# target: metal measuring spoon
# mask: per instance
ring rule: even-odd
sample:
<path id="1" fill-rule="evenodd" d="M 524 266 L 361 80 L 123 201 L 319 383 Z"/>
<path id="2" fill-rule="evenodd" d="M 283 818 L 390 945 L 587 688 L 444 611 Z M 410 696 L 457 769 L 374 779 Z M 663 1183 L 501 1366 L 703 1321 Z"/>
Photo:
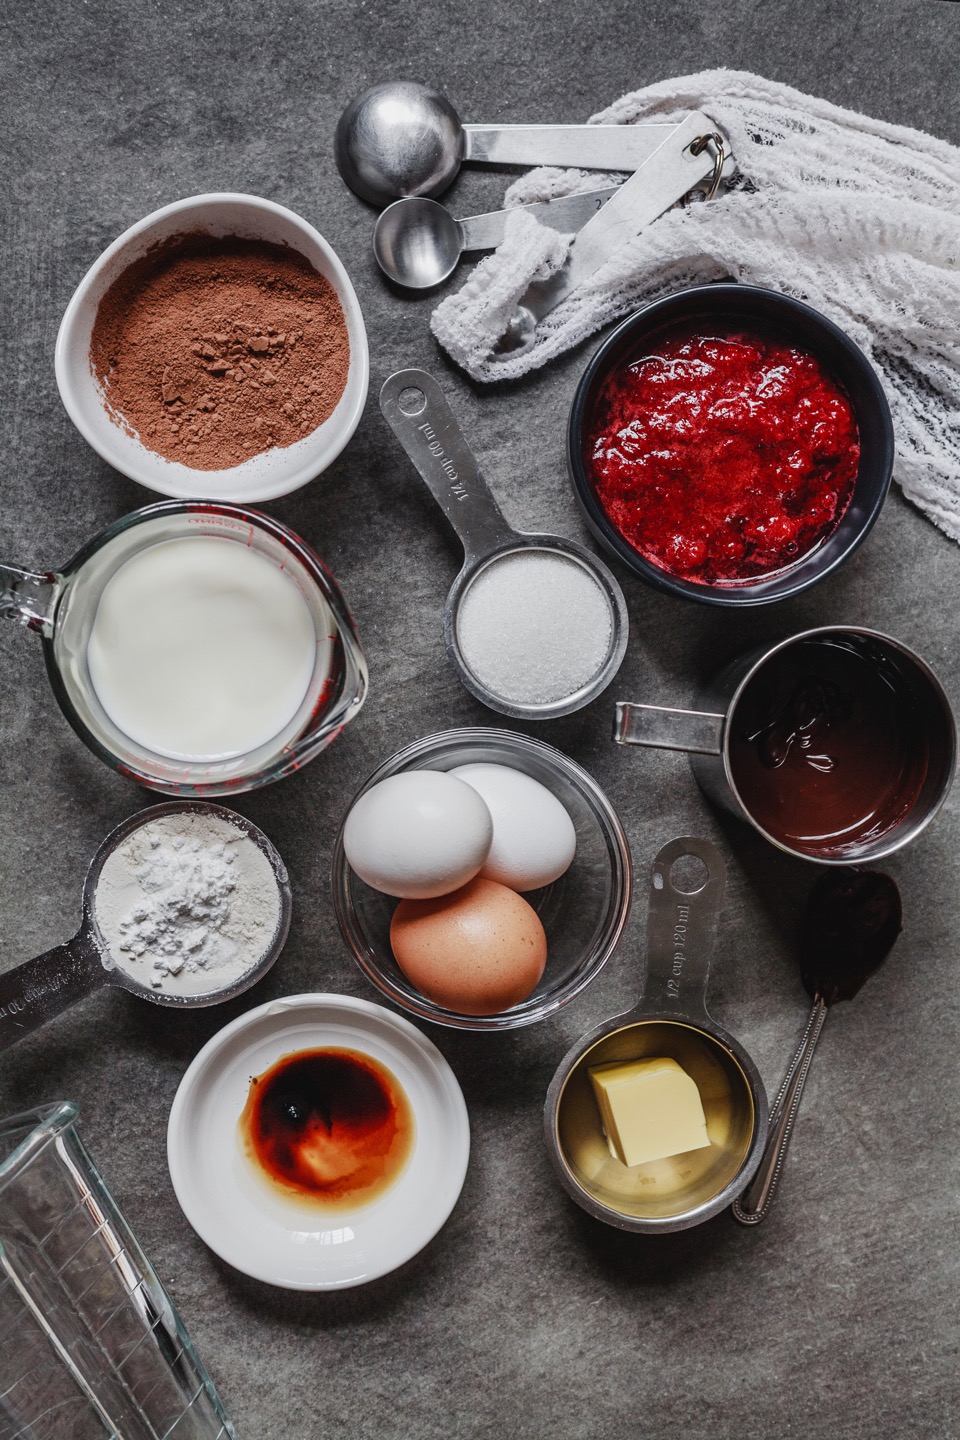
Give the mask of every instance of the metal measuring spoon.
<path id="1" fill-rule="evenodd" d="M 464 563 L 449 592 L 443 614 L 443 635 L 447 656 L 465 688 L 491 708 L 511 717 L 547 719 L 569 714 L 590 702 L 609 684 L 624 658 L 628 633 L 628 616 L 622 591 L 608 568 L 586 548 L 555 535 L 519 533 L 509 526 L 495 500 L 437 382 L 425 371 L 412 368 L 390 375 L 379 392 L 382 413 L 454 529 L 464 548 Z M 610 637 L 606 656 L 590 680 L 572 693 L 553 701 L 520 702 L 496 693 L 480 680 L 464 658 L 458 632 L 458 619 L 462 603 L 480 574 L 509 556 L 535 551 L 567 558 L 583 568 L 596 582 L 609 607 Z M 522 624 L 523 617 L 518 615 L 513 623 Z"/>
<path id="2" fill-rule="evenodd" d="M 426 289 L 440 284 L 453 273 L 462 252 L 494 249 L 503 241 L 508 217 L 518 212 L 530 215 L 559 232 L 577 232 L 619 188 L 615 186 L 538 203 L 490 212 L 457 220 L 446 207 L 431 199 L 420 197 L 400 198 L 381 212 L 375 225 L 373 245 L 375 258 L 387 278 L 407 288 Z"/>
<path id="3" fill-rule="evenodd" d="M 828 873 L 815 885 L 808 902 L 801 939 L 801 977 L 814 1002 L 802 1040 L 772 1107 L 766 1149 L 750 1186 L 733 1205 L 733 1216 L 743 1224 L 754 1225 L 766 1218 L 779 1181 L 812 1058 L 829 1006 L 839 1000 L 850 1000 L 887 957 L 902 929 L 902 907 L 897 883 L 884 873 L 849 869 Z"/>
<path id="4" fill-rule="evenodd" d="M 72 939 L 0 975 L 0 1051 L 13 1044 L 101 986 L 118 986 L 157 1004 L 185 1008 L 203 1007 L 228 1000 L 248 989 L 270 969 L 284 946 L 290 924 L 292 905 L 288 876 L 282 860 L 269 839 L 252 822 L 224 807 L 201 801 L 165 803 L 142 810 L 117 826 L 99 846 L 88 869 L 83 889 L 83 917 L 79 933 Z M 190 813 L 220 817 L 252 840 L 269 861 L 279 889 L 280 911 L 276 932 L 261 958 L 245 973 L 227 985 L 194 996 L 158 991 L 143 985 L 110 960 L 107 944 L 100 932 L 95 917 L 95 895 L 103 867 L 116 848 L 134 832 L 161 816 Z"/>
<path id="5" fill-rule="evenodd" d="M 551 165 L 613 171 L 632 171 L 644 162 L 674 126 L 668 124 L 606 125 L 464 126 L 449 101 L 437 91 L 407 80 L 374 85 L 349 103 L 337 123 L 334 146 L 337 167 L 346 184 L 361 198 L 380 207 L 401 196 L 433 196 L 441 193 L 453 182 L 463 161 L 508 166 Z"/>

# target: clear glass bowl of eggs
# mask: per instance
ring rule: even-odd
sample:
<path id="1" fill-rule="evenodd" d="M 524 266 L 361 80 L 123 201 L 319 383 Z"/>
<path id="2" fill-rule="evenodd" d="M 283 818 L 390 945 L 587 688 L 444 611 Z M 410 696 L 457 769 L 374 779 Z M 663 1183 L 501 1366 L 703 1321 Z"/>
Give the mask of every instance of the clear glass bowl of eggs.
<path id="1" fill-rule="evenodd" d="M 338 835 L 333 858 L 334 903 L 342 933 L 363 972 L 382 993 L 413 1016 L 451 1027 L 481 1031 L 514 1029 L 548 1017 L 572 999 L 598 974 L 620 939 L 629 910 L 633 878 L 628 843 L 618 816 L 592 776 L 558 750 L 529 737 L 496 728 L 455 729 L 420 739 L 380 765 L 354 799 Z"/>

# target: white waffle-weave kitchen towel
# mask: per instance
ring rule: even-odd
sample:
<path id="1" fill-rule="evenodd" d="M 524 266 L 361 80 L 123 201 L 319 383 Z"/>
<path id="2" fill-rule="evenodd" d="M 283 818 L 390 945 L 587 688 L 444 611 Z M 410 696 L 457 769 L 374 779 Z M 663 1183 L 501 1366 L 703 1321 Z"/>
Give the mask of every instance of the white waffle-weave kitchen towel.
<path id="1" fill-rule="evenodd" d="M 620 250 L 593 279 L 540 322 L 532 349 L 498 357 L 492 350 L 530 281 L 551 274 L 563 261 L 570 241 L 523 214 L 512 218 L 500 249 L 478 266 L 462 289 L 442 302 L 433 315 L 432 331 L 454 360 L 477 381 L 509 380 L 541 366 L 632 309 L 684 286 L 730 277 L 783 291 L 807 301 L 834 319 L 869 355 L 881 377 L 893 412 L 898 452 L 895 475 L 908 497 L 954 539 L 960 540 L 960 149 L 916 130 L 875 120 L 746 72 L 715 70 L 646 86 L 593 117 L 594 122 L 680 121 L 690 109 L 703 109 L 728 134 L 740 172 L 733 185 L 712 202 L 673 208 Z M 598 173 L 541 168 L 525 175 L 508 190 L 507 204 L 519 205 L 597 186 Z"/>

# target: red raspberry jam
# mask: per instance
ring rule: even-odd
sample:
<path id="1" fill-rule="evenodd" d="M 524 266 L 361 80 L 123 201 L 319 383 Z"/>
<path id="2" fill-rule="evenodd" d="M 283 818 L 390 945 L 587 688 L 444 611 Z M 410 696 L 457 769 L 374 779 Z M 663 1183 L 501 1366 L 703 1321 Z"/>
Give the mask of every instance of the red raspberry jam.
<path id="1" fill-rule="evenodd" d="M 620 535 L 649 562 L 676 577 L 704 585 L 735 584 L 780 571 L 794 564 L 833 533 L 849 503 L 858 471 L 860 448 L 858 426 L 848 397 L 812 354 L 770 334 L 704 321 L 665 329 L 646 343 L 646 352 L 610 376 L 601 391 L 584 447 L 584 460 L 602 510 Z"/>

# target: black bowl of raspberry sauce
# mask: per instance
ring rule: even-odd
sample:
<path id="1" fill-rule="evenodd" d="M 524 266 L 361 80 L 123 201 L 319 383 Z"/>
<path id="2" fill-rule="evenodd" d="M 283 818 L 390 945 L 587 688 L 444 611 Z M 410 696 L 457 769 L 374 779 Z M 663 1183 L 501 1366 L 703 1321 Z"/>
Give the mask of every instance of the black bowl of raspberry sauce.
<path id="1" fill-rule="evenodd" d="M 799 300 L 766 289 L 727 283 L 690 288 L 656 302 L 625 320 L 597 350 L 577 388 L 568 428 L 568 459 L 574 487 L 590 528 L 602 545 L 643 579 L 666 592 L 717 606 L 757 605 L 787 598 L 826 578 L 858 547 L 874 524 L 889 490 L 894 454 L 892 418 L 879 381 L 864 353 L 832 321 Z"/>

